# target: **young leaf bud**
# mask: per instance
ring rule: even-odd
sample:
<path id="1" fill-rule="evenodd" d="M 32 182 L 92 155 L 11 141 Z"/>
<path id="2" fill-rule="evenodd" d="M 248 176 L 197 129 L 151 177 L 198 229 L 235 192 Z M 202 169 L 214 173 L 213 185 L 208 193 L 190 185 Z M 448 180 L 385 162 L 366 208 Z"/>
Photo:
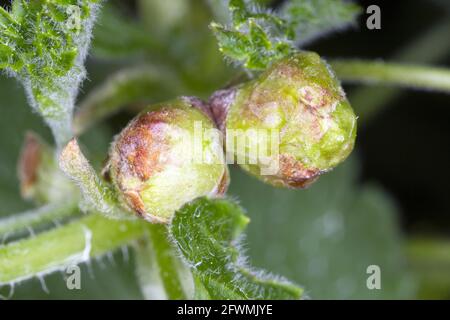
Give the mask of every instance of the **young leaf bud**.
<path id="1" fill-rule="evenodd" d="M 21 194 L 24 199 L 33 201 L 39 204 L 45 204 L 53 202 L 65 201 L 67 196 L 76 197 L 77 191 L 73 185 L 59 169 L 55 159 L 55 151 L 48 145 L 36 134 L 32 132 L 27 132 L 18 163 L 17 170 L 20 183 Z"/>
<path id="2" fill-rule="evenodd" d="M 320 174 L 330 170 L 344 160 L 352 151 L 356 135 L 356 117 L 338 80 L 330 68 L 315 52 L 299 52 L 276 62 L 256 79 L 233 88 L 216 92 L 210 99 L 211 110 L 220 129 L 227 134 L 227 155 L 231 155 L 246 171 L 273 185 L 295 188 L 305 187 L 317 179 Z M 244 135 L 243 147 L 234 141 L 230 150 L 229 140 L 239 139 L 239 135 Z M 271 170 L 266 170 L 269 163 Z"/>
<path id="3" fill-rule="evenodd" d="M 189 201 L 202 196 L 212 196 L 224 194 L 228 185 L 228 173 L 224 158 L 221 132 L 215 128 L 207 107 L 199 99 L 183 97 L 172 101 L 150 106 L 136 117 L 116 138 L 111 147 L 109 161 L 105 170 L 112 182 L 125 206 L 149 221 L 165 223 L 169 222 L 175 211 Z"/>

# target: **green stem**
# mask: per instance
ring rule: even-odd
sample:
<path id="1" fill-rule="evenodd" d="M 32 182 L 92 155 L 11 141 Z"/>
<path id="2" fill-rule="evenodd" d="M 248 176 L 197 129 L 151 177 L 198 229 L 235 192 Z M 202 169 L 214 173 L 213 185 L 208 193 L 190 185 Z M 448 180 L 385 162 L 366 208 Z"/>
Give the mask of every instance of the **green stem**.
<path id="1" fill-rule="evenodd" d="M 176 249 L 170 241 L 168 235 L 166 226 L 160 225 L 149 225 L 149 234 L 148 241 L 142 242 L 136 247 L 136 252 L 137 272 L 139 280 L 144 296 L 148 299 L 167 299 L 171 300 L 186 299 L 190 297 L 193 284 L 189 269 L 185 266 L 178 256 Z"/>
<path id="2" fill-rule="evenodd" d="M 42 226 L 70 216 L 77 210 L 77 203 L 67 203 L 48 204 L 44 206 L 21 213 L 9 216 L 0 220 L 0 239 L 12 235 L 17 235 L 27 230 Z"/>
<path id="3" fill-rule="evenodd" d="M 421 64 L 433 64 L 447 56 L 450 49 L 450 41 L 447 41 L 448 37 L 448 31 L 450 28 L 450 19 L 447 18 L 438 23 L 429 30 L 419 37 L 413 42 L 405 47 L 390 58 L 391 61 L 400 61 L 408 63 Z M 361 120 L 360 123 L 364 124 L 385 107 L 401 95 L 403 91 L 395 87 L 388 87 L 374 86 L 366 87 L 364 86 L 351 93 L 349 99 Z"/>
<path id="4" fill-rule="evenodd" d="M 62 171 L 78 185 L 89 207 L 111 218 L 118 219 L 126 219 L 133 216 L 124 212 L 120 207 L 117 198 L 113 190 L 102 180 L 100 178 L 81 151 L 76 139 L 74 138 L 67 144 L 61 152 L 59 159 L 59 164 Z"/>
<path id="5" fill-rule="evenodd" d="M 68 143 L 69 140 L 73 138 L 74 134 L 72 127 L 72 112 L 66 111 L 67 115 L 64 116 L 65 119 L 60 120 L 46 119 L 52 132 L 55 142 L 57 149 L 60 150 L 64 145 Z"/>
<path id="6" fill-rule="evenodd" d="M 446 239 L 420 238 L 413 238 L 408 241 L 407 249 L 408 255 L 414 263 L 427 264 L 432 264 L 436 265 L 447 266 L 449 271 L 449 277 L 450 275 L 450 240 Z"/>
<path id="7" fill-rule="evenodd" d="M 104 84 L 94 89 L 80 105 L 74 116 L 74 130 L 77 135 L 81 135 L 88 129 L 101 120 L 118 112 L 123 108 L 132 104 L 145 104 L 151 102 L 161 101 L 182 92 L 181 85 L 171 70 L 167 68 L 144 65 L 122 70 L 109 77 Z"/>
<path id="8" fill-rule="evenodd" d="M 12 243 L 0 248 L 0 285 L 16 283 L 35 276 L 42 276 L 57 270 L 62 270 L 68 266 L 88 261 L 91 257 L 100 256 L 128 244 L 144 235 L 146 228 L 146 223 L 138 220 L 128 221 L 117 221 L 107 219 L 98 214 L 92 214 L 76 221 L 63 226 L 27 239 Z"/>
<path id="9" fill-rule="evenodd" d="M 418 279 L 420 284 L 419 291 L 419 297 L 424 298 L 444 298 L 448 300 L 450 291 L 450 239 L 420 238 L 413 238 L 408 241 L 407 246 L 407 257 L 412 270 Z"/>
<path id="10" fill-rule="evenodd" d="M 412 88 L 441 91 L 441 92 L 450 93 L 450 69 L 423 66 L 419 66 L 391 63 L 378 62 L 359 60 L 335 60 L 330 62 L 339 79 L 350 82 L 359 82 L 389 85 L 395 85 Z"/>

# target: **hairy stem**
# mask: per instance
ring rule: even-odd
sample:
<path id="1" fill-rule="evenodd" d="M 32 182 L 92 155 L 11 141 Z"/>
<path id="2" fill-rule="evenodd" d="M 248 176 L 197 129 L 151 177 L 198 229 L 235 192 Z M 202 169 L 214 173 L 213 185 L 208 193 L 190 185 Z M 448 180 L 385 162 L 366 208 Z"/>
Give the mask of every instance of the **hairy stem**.
<path id="1" fill-rule="evenodd" d="M 335 60 L 330 62 L 338 76 L 342 81 L 371 83 L 387 85 L 396 85 L 404 87 L 408 87 L 418 89 L 433 90 L 450 93 L 450 69 L 422 66 L 410 65 L 359 60 Z"/>
<path id="2" fill-rule="evenodd" d="M 81 151 L 77 141 L 74 138 L 65 146 L 60 155 L 59 160 L 59 164 L 63 172 L 77 184 L 82 192 L 83 196 L 89 207 L 111 218 L 116 218 L 125 219 L 130 217 L 131 215 L 125 213 L 120 208 L 115 194 L 111 188 L 102 181 Z"/>
<path id="3" fill-rule="evenodd" d="M 70 115 L 67 119 L 59 121 L 47 120 L 51 129 L 57 147 L 60 148 L 66 144 L 74 135 L 71 122 L 72 122 L 72 118 Z"/>
<path id="4" fill-rule="evenodd" d="M 11 284 L 36 276 L 42 276 L 57 270 L 63 269 L 68 266 L 88 261 L 92 257 L 100 256 L 127 244 L 144 235 L 146 228 L 145 222 L 136 220 L 132 221 L 116 221 L 107 219 L 98 214 L 92 214 L 76 221 L 63 226 L 27 239 L 12 243 L 0 248 L 0 285 Z"/>
<path id="5" fill-rule="evenodd" d="M 50 204 L 18 214 L 14 214 L 0 220 L 0 239 L 5 238 L 11 235 L 16 235 L 28 230 L 48 224 L 49 224 L 72 215 L 77 209 L 77 203 L 68 201 L 68 203 L 62 203 Z"/>
<path id="6" fill-rule="evenodd" d="M 167 231 L 166 226 L 160 225 L 149 225 L 148 229 L 149 231 L 148 241 L 142 241 L 136 246 L 137 272 L 142 291 L 146 299 L 167 299 L 171 300 L 182 299 L 187 299 L 191 297 L 193 288 L 192 276 L 189 270 L 179 258 L 176 249 L 170 241 Z"/>

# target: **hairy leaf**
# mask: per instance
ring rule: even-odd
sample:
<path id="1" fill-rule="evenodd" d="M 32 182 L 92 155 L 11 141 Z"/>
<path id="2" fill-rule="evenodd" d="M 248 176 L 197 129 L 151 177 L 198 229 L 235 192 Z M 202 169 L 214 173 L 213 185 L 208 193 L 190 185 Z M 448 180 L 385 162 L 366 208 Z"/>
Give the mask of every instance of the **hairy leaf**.
<path id="1" fill-rule="evenodd" d="M 287 54 L 292 47 L 291 42 L 286 36 L 289 32 L 289 23 L 274 13 L 265 12 L 250 1 L 244 0 L 229 0 L 229 10 L 231 14 L 231 22 L 228 26 L 212 22 L 211 27 L 218 41 L 220 51 L 228 58 L 241 64 L 246 68 L 256 70 L 263 69 L 273 60 L 278 59 Z"/>
<path id="2" fill-rule="evenodd" d="M 246 263 L 246 259 L 242 254 L 240 240 L 249 220 L 238 205 L 232 202 L 220 199 L 212 200 L 201 198 L 183 207 L 176 215 L 171 226 L 171 232 L 182 255 L 191 267 L 196 288 L 196 298 L 223 299 L 298 299 L 302 297 L 303 290 L 297 286 L 280 277 L 276 277 L 250 268 Z"/>
<path id="3" fill-rule="evenodd" d="M 240 64 L 245 68 L 252 70 L 260 70 L 266 68 L 272 61 L 282 58 L 295 49 L 297 44 L 310 40 L 325 32 L 342 27 L 354 21 L 359 11 L 359 6 L 340 0 L 297 0 L 289 1 L 278 11 L 271 11 L 261 8 L 256 0 L 229 0 L 230 22 L 226 25 L 213 22 L 211 27 L 218 41 L 220 51 L 228 58 Z"/>
<path id="4" fill-rule="evenodd" d="M 93 22 L 98 6 L 99 0 L 41 0 L 37 1 L 21 0 L 13 0 L 10 12 L 0 7 L 0 68 L 17 77 L 24 85 L 31 106 L 44 117 L 52 129 L 56 139 L 59 144 L 69 141 L 71 134 L 71 116 L 76 96 L 80 82 L 85 78 L 85 72 L 83 64 L 87 53 Z"/>

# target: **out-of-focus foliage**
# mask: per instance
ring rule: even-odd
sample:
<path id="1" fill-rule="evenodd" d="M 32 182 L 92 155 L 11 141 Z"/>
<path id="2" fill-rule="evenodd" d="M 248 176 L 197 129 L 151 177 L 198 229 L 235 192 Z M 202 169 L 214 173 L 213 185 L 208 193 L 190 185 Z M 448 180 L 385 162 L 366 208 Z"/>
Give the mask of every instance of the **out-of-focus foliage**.
<path id="1" fill-rule="evenodd" d="M 322 177 L 310 189 L 299 191 L 289 191 L 272 188 L 246 176 L 240 171 L 232 171 L 231 193 L 241 200 L 242 205 L 247 208 L 251 219 L 248 236 L 250 255 L 255 264 L 281 274 L 303 285 L 307 294 L 313 298 L 361 299 L 398 298 L 414 298 L 414 282 L 407 270 L 402 238 L 398 228 L 396 207 L 388 196 L 375 186 L 359 186 L 356 182 L 358 167 L 354 157 L 330 173 Z M 369 276 L 366 272 L 368 265 L 378 265 L 381 270 L 382 290 L 369 290 L 366 286 L 366 280 Z"/>
<path id="2" fill-rule="evenodd" d="M 134 65 L 143 63 L 160 67 L 164 66 L 171 72 L 176 73 L 179 79 L 185 86 L 185 95 L 195 95 L 206 98 L 212 91 L 224 84 L 231 76 L 230 69 L 226 66 L 220 53 L 217 49 L 217 43 L 208 26 L 213 17 L 211 7 L 207 5 L 206 1 L 190 0 L 179 1 L 138 0 L 139 18 L 129 16 L 126 9 L 119 10 L 123 3 L 117 6 L 107 3 L 99 16 L 99 22 L 94 32 L 93 49 L 95 57 L 113 59 L 122 63 L 128 57 L 126 64 Z M 155 27 L 157 22 L 160 27 Z"/>
<path id="3" fill-rule="evenodd" d="M 148 103 L 168 100 L 176 96 L 183 94 L 182 86 L 179 79 L 174 75 L 173 70 L 165 68 L 144 65 L 135 67 L 126 68 L 110 75 L 103 83 L 91 91 L 87 97 L 81 102 L 74 116 L 74 129 L 77 134 L 81 134 L 88 129 L 94 124 L 100 122 L 105 118 L 118 112 L 125 106 L 130 106 L 133 110 L 138 110 L 145 107 Z"/>
<path id="4" fill-rule="evenodd" d="M 294 40 L 296 44 L 303 44 L 329 32 L 341 29 L 355 23 L 357 16 L 361 11 L 360 7 L 350 1 L 340 0 L 293 0 L 285 2 L 281 9 L 282 15 L 288 17 L 292 22 L 293 33 L 295 33 Z"/>
<path id="5" fill-rule="evenodd" d="M 121 13 L 120 9 L 115 6 L 109 5 L 106 3 L 99 14 L 98 22 L 93 34 L 93 42 L 92 53 L 98 57 L 112 59 L 118 59 L 132 56 L 137 57 L 145 55 L 145 49 L 154 45 L 154 40 L 142 31 L 142 26 L 139 20 L 135 20 Z"/>

